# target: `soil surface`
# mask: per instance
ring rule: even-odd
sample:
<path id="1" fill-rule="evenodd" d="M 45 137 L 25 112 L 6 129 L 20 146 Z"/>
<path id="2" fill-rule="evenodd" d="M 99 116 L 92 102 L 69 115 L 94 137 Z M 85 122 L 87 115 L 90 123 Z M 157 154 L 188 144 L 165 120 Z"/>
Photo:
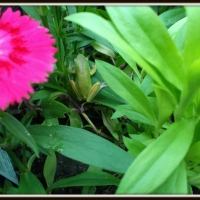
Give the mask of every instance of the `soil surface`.
<path id="1" fill-rule="evenodd" d="M 85 164 L 75 160 L 69 158 L 62 155 L 58 153 L 56 153 L 57 163 L 57 168 L 56 170 L 54 182 L 55 182 L 61 179 L 70 177 L 81 173 L 87 171 L 87 170 L 89 166 Z M 46 157 L 44 154 L 40 154 L 40 158 L 36 158 L 33 163 L 31 168 L 31 172 L 38 178 L 46 190 L 47 187 L 45 179 L 43 175 L 43 169 Z M 64 188 L 57 188 L 53 190 L 52 190 L 51 194 L 54 195 L 63 194 L 77 195 L 81 195 L 82 193 L 82 187 L 66 187 Z M 118 187 L 114 186 L 96 186 L 96 190 L 95 194 L 115 194 L 116 188 Z M 4 177 L 0 175 L 0 188 L 3 188 L 5 179 Z M 20 151 L 16 150 L 15 153 L 17 153 L 19 158 L 21 159 Z M 15 170 L 17 170 L 15 167 L 14 165 Z M 19 175 L 18 178 L 19 180 Z"/>
<path id="2" fill-rule="evenodd" d="M 87 170 L 89 166 L 85 164 L 69 158 L 62 155 L 58 153 L 56 153 L 57 161 L 57 168 L 55 176 L 54 182 L 64 178 L 67 178 L 81 173 L 87 171 Z M 44 177 L 42 173 L 43 172 L 43 168 L 46 156 L 41 156 L 39 159 L 35 160 L 32 167 L 32 171 L 42 183 L 45 187 L 46 189 L 46 185 Z M 68 187 L 64 188 L 58 188 L 53 190 L 51 194 L 82 194 L 82 187 Z M 116 190 L 116 186 L 97 186 L 96 189 L 96 193 L 94 194 L 114 194 Z"/>

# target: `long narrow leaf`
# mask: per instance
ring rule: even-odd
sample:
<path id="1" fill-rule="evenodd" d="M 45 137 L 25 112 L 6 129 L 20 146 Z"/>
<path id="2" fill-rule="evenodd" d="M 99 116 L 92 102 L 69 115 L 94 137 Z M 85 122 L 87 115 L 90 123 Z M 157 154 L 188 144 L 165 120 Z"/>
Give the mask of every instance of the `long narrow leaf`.
<path id="1" fill-rule="evenodd" d="M 46 194 L 46 193 L 43 186 L 42 185 L 42 184 L 35 175 L 28 171 L 26 173 L 22 173 L 20 179 L 19 187 L 18 190 L 18 194 Z"/>
<path id="2" fill-rule="evenodd" d="M 137 70 L 133 67 L 132 63 L 132 59 L 134 59 L 136 63 L 137 62 L 139 66 L 143 67 L 154 80 L 165 88 L 168 89 L 164 86 L 167 84 L 165 80 L 165 73 L 163 77 L 162 74 L 158 72 L 158 70 L 148 62 L 140 55 L 129 45 L 129 40 L 128 42 L 123 39 L 123 38 L 117 31 L 112 24 L 112 23 L 104 19 L 99 16 L 92 13 L 89 13 L 85 12 L 83 13 L 78 13 L 65 17 L 65 20 L 71 21 L 76 23 L 82 26 L 108 40 L 118 51 L 127 62 L 128 63 L 134 68 L 136 73 L 140 78 L 140 75 Z M 170 90 L 167 91 L 170 92 Z"/>
<path id="3" fill-rule="evenodd" d="M 7 129 L 17 138 L 18 138 L 22 141 L 26 143 L 29 147 L 31 147 L 33 151 L 34 151 L 37 156 L 39 156 L 39 153 L 38 148 L 33 138 L 26 128 L 26 127 L 23 126 L 18 120 L 8 113 L 4 111 L 0 117 L 0 121 L 6 128 Z"/>
<path id="4" fill-rule="evenodd" d="M 125 151 L 119 147 L 103 138 L 85 130 L 78 128 L 66 126 L 58 125 L 47 126 L 45 125 L 33 125 L 28 127 L 28 129 L 39 147 L 40 146 L 47 149 L 51 149 L 60 153 L 63 155 L 78 161 L 101 168 L 117 172 L 124 173 L 133 161 L 133 157 Z"/>
<path id="5" fill-rule="evenodd" d="M 156 141 L 152 143 L 143 150 L 138 156 L 133 163 L 129 168 L 125 174 L 117 190 L 117 194 L 125 193 L 140 194 L 147 194 L 151 193 L 164 183 L 164 181 L 168 178 L 181 162 L 186 154 L 192 141 L 196 122 L 193 118 L 189 120 L 183 120 L 176 122 L 167 129 Z"/>
<path id="6" fill-rule="evenodd" d="M 149 119 L 150 119 L 155 125 L 157 121 L 153 112 L 150 105 L 148 100 L 144 94 L 141 90 L 130 78 L 117 68 L 116 68 L 109 64 L 105 62 L 98 60 L 96 60 L 96 64 L 100 73 L 102 77 L 112 90 L 121 97 L 129 103 L 134 110 L 143 115 Z"/>
<path id="7" fill-rule="evenodd" d="M 108 12 L 110 17 L 116 28 L 123 37 L 143 58 L 154 66 L 169 82 L 174 84 L 177 88 L 182 89 L 183 78 L 182 73 L 183 73 L 182 66 L 182 58 L 175 44 L 163 24 L 153 10 L 149 7 L 141 6 L 143 7 L 135 6 L 107 6 L 106 8 Z"/>
<path id="8" fill-rule="evenodd" d="M 47 192 L 48 192 L 56 188 L 66 187 L 79 186 L 91 186 L 110 185 L 118 185 L 119 181 L 119 179 L 118 179 L 112 175 L 109 174 L 104 172 L 98 172 L 86 171 L 88 172 L 84 172 L 75 176 L 63 179 L 60 180 L 52 184 L 47 190 Z"/>
<path id="9" fill-rule="evenodd" d="M 197 59 L 199 59 L 200 51 L 200 44 L 199 46 L 200 40 L 200 33 L 199 35 L 200 29 L 199 21 L 200 17 L 200 7 L 198 6 L 188 6 L 186 7 L 186 11 L 188 18 L 187 23 L 187 27 L 186 40 L 184 50 L 185 48 L 184 55 L 184 63 L 186 68 L 187 68 Z"/>
<path id="10" fill-rule="evenodd" d="M 187 194 L 188 191 L 187 186 L 186 168 L 185 167 L 184 161 L 181 162 L 181 163 L 175 170 L 162 185 L 153 192 L 153 194 Z"/>
<path id="11" fill-rule="evenodd" d="M 177 8 L 176 8 L 168 10 L 160 15 L 159 16 L 159 17 L 164 24 L 167 28 L 174 24 L 178 21 L 185 17 L 185 9 L 183 7 L 179 7 Z"/>

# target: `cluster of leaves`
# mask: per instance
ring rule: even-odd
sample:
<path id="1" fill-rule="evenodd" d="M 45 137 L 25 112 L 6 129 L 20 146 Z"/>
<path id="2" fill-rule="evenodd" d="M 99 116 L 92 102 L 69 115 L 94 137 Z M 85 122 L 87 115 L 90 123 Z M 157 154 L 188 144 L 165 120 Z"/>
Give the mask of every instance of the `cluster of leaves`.
<path id="1" fill-rule="evenodd" d="M 13 108 L 1 113 L 1 148 L 5 149 L 21 170 L 19 186 L 15 187 L 6 182 L 2 192 L 8 194 L 49 194 L 53 189 L 61 187 L 83 186 L 83 194 L 95 194 L 95 186 L 104 185 L 117 185 L 116 194 L 192 194 L 192 186 L 199 188 L 200 160 L 199 150 L 200 146 L 199 130 L 200 126 L 199 118 L 200 112 L 199 70 L 200 38 L 199 29 L 200 7 L 183 7 L 155 6 L 149 7 L 131 6 L 127 7 L 119 6 L 96 7 L 86 6 L 21 6 L 25 13 L 38 20 L 49 29 L 55 40 L 59 50 L 56 55 L 57 61 L 54 72 L 50 74 L 49 82 L 35 86 L 36 91 L 31 97 L 30 101 L 24 101 L 16 110 L 25 112 L 20 120 L 13 117 Z M 80 53 L 86 55 L 90 61 L 91 65 L 95 63 L 98 71 L 92 77 L 92 82 L 103 81 L 107 84 L 90 103 L 81 104 L 76 98 L 69 83 L 67 66 L 73 64 L 73 59 Z M 54 182 L 54 177 L 56 169 L 56 159 L 55 152 L 90 165 L 86 172 Z M 42 153 L 47 156 L 44 167 L 44 175 L 47 185 L 46 190 L 31 171 L 32 162 Z M 23 163 L 14 155 L 13 150 L 20 146 L 23 151 Z M 32 149 L 33 153 L 27 159 L 26 150 L 26 144 Z M 115 172 L 114 176 L 102 170 Z M 38 122 L 37 118 L 42 118 L 42 122 Z"/>

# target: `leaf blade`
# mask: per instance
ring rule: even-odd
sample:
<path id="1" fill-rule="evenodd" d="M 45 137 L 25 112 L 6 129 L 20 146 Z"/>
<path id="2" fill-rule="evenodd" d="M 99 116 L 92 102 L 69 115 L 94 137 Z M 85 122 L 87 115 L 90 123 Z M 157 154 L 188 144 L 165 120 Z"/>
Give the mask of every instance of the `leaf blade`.
<path id="1" fill-rule="evenodd" d="M 184 157 L 188 150 L 193 138 L 194 129 L 195 129 L 196 120 L 191 119 L 189 120 L 183 120 L 176 122 L 167 129 L 157 140 L 146 147 L 142 153 L 138 155 L 138 156 L 133 163 L 129 168 L 121 181 L 117 190 L 117 194 L 126 193 L 138 194 L 151 193 L 163 183 L 170 175 L 176 168 L 180 163 Z"/>
<path id="2" fill-rule="evenodd" d="M 128 102 L 134 110 L 143 115 L 149 119 L 155 124 L 157 123 L 157 122 L 156 118 L 146 97 L 139 87 L 126 75 L 123 72 L 109 64 L 105 62 L 96 59 L 96 63 L 98 70 L 102 77 L 112 90 L 117 94 Z"/>
<path id="3" fill-rule="evenodd" d="M 0 121 L 14 136 L 18 138 L 24 142 L 29 146 L 30 146 L 37 156 L 39 156 L 39 153 L 38 148 L 33 138 L 26 128 L 26 127 L 23 126 L 18 120 L 8 113 L 4 111 L 0 117 Z"/>
<path id="4" fill-rule="evenodd" d="M 184 48 L 184 59 L 185 67 L 187 68 L 197 59 L 199 59 L 200 50 L 200 46 L 198 45 L 200 41 L 200 34 L 199 36 L 200 26 L 196 25 L 199 24 L 200 13 L 200 9 L 199 7 L 187 6 L 185 6 L 188 19 L 187 21 L 187 25 L 186 40 Z"/>
<path id="5" fill-rule="evenodd" d="M 32 125 L 27 128 L 33 137 L 37 144 L 42 147 L 47 149 L 51 149 L 60 153 L 63 155 L 78 161 L 101 168 L 122 173 L 124 173 L 132 162 L 133 161 L 133 157 L 119 147 L 110 142 L 105 139 L 85 130 L 78 128 L 61 125 L 54 125 L 50 126 L 42 125 Z"/>
<path id="6" fill-rule="evenodd" d="M 86 171 L 88 172 L 84 172 L 75 176 L 59 180 L 51 185 L 47 190 L 47 192 L 48 192 L 56 188 L 64 187 L 81 186 L 90 186 L 109 185 L 118 185 L 119 181 L 119 179 L 115 177 L 114 176 L 104 172 L 98 172 Z"/>

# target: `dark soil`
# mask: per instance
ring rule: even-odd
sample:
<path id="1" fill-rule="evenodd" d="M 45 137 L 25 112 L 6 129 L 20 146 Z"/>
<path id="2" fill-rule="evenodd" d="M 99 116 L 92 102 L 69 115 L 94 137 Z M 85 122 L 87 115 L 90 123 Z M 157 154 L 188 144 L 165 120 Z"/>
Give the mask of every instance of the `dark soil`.
<path id="1" fill-rule="evenodd" d="M 57 168 L 55 176 L 54 182 L 64 178 L 67 178 L 81 173 L 87 171 L 88 167 L 89 166 L 85 164 L 66 157 L 58 153 L 56 153 L 57 159 Z M 34 162 L 33 163 L 31 172 L 38 178 L 46 190 L 47 187 L 43 174 L 43 169 L 46 156 L 42 154 L 41 153 L 40 158 L 36 158 Z M 82 192 L 82 187 L 67 187 L 65 188 L 58 188 L 53 190 L 51 194 L 81 194 Z M 115 194 L 116 188 L 116 186 L 98 186 L 97 185 L 95 194 Z M 20 10 L 22 14 L 25 14 L 22 9 L 18 6 L 9 6 L 12 7 L 13 11 Z M 4 183 L 5 179 L 4 177 L 0 175 L 0 188 L 3 188 Z M 194 187 L 193 186 L 193 190 L 194 194 L 200 194 L 200 190 L 198 188 Z M 0 6 L 1 10 L 0 14 L 4 12 L 8 6 Z M 38 117 L 37 119 L 37 123 L 41 123 L 38 120 L 40 119 Z M 21 156 L 19 151 L 18 153 L 19 157 Z M 19 120 L 22 116 L 24 115 L 20 116 L 19 115 Z M 42 118 L 41 122 L 44 120 Z"/>
<path id="2" fill-rule="evenodd" d="M 83 172 L 87 171 L 87 170 L 89 166 L 85 164 L 75 160 L 69 158 L 62 155 L 58 153 L 56 153 L 57 161 L 57 168 L 56 170 L 54 182 L 58 181 L 58 180 L 74 176 Z M 45 179 L 43 175 L 43 169 L 46 157 L 46 155 L 42 154 L 40 154 L 40 158 L 36 158 L 33 163 L 31 168 L 31 172 L 38 178 L 46 190 L 47 187 Z M 63 188 L 59 188 L 52 190 L 51 194 L 53 195 L 64 194 L 70 194 L 75 195 L 82 194 L 82 187 L 67 187 Z M 95 194 L 115 194 L 116 188 L 116 186 L 96 186 L 96 190 Z M 0 188 L 3 188 L 5 179 L 4 177 L 0 175 Z M 20 151 L 16 150 L 15 149 L 15 153 L 17 153 L 19 158 L 21 158 Z M 18 175 L 20 174 L 16 171 L 17 175 Z M 14 183 L 13 185 L 17 187 Z"/>
<path id="3" fill-rule="evenodd" d="M 54 182 L 64 178 L 67 178 L 81 173 L 87 171 L 87 170 L 89 166 L 85 164 L 66 157 L 58 153 L 56 153 L 57 161 L 57 168 L 55 176 Z M 38 159 L 35 160 L 32 167 L 32 171 L 46 188 L 46 185 L 45 180 L 43 174 L 43 168 L 46 156 L 43 155 Z M 65 188 L 58 188 L 53 190 L 51 194 L 81 194 L 82 192 L 82 187 L 67 187 Z M 96 189 L 96 194 L 114 194 L 116 190 L 116 186 L 102 186 L 104 187 L 97 186 Z"/>

